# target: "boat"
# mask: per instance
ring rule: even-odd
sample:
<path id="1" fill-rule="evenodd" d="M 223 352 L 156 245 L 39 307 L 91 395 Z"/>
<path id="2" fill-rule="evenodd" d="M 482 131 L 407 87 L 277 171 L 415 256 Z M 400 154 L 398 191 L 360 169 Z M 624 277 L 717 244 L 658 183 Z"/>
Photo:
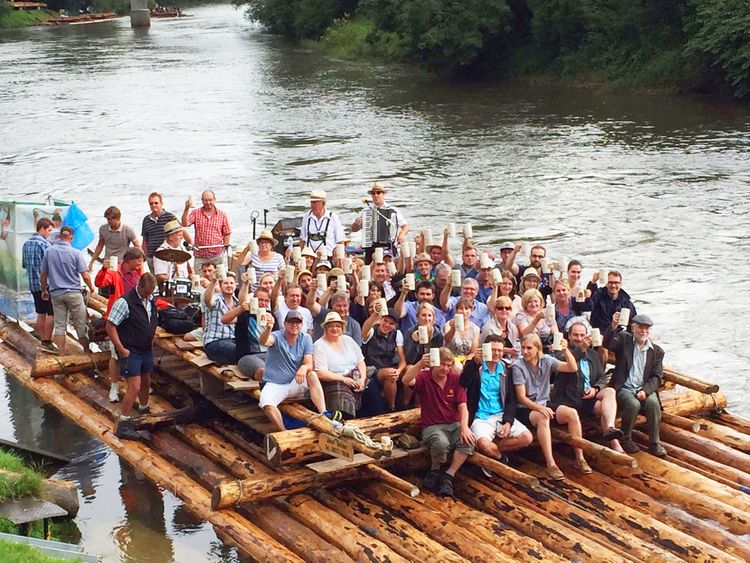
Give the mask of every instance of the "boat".
<path id="1" fill-rule="evenodd" d="M 306 427 L 275 433 L 257 404 L 258 386 L 230 366 L 213 365 L 198 345 L 158 329 L 154 344 L 157 361 L 150 414 L 133 420 L 144 440 L 120 440 L 113 433 L 118 415 L 96 370 L 106 364 L 108 354 L 75 354 L 63 357 L 37 354 L 38 342 L 23 324 L 3 316 L 0 320 L 0 362 L 14 378 L 109 447 L 158 485 L 172 491 L 197 515 L 212 524 L 221 538 L 255 561 L 496 561 L 500 560 L 591 561 L 750 561 L 750 436 L 750 420 L 725 412 L 727 401 L 716 385 L 666 368 L 661 398 L 664 410 L 661 437 L 670 454 L 662 460 L 642 451 L 629 457 L 601 445 L 596 428 L 585 428 L 583 441 L 557 429 L 554 434 L 556 457 L 567 478 L 561 482 L 547 481 L 536 446 L 523 451 L 523 462 L 517 469 L 477 454 L 456 474 L 456 499 L 446 499 L 418 490 L 429 456 L 418 440 L 419 409 L 414 409 L 351 421 L 360 435 L 341 433 L 334 423 L 296 403 L 282 404 L 282 412 L 306 423 Z M 595 472 L 582 476 L 572 471 L 571 444 L 583 448 Z M 93 312 L 104 313 L 107 301 L 94 294 L 88 305 Z M 636 431 L 636 440 L 645 447 L 648 438 Z"/>
<path id="2" fill-rule="evenodd" d="M 114 12 L 105 12 L 103 13 L 92 13 L 69 16 L 62 16 L 50 19 L 45 22 L 45 25 L 80 25 L 96 23 L 118 19 L 123 16 L 120 16 Z"/>

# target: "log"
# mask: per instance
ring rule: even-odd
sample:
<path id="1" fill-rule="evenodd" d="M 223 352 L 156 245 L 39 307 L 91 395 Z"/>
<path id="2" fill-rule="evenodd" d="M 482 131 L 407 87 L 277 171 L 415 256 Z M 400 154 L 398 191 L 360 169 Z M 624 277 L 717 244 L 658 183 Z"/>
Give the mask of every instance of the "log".
<path id="1" fill-rule="evenodd" d="M 712 439 L 741 452 L 750 453 L 750 436 L 742 432 L 707 419 L 693 419 L 695 423 L 699 425 L 699 435 L 705 437 Z"/>
<path id="2" fill-rule="evenodd" d="M 711 418 L 717 421 L 721 424 L 731 427 L 740 432 L 750 435 L 750 419 L 741 416 L 735 415 L 725 411 L 716 411 L 711 414 Z"/>
<path id="3" fill-rule="evenodd" d="M 727 404 L 726 396 L 721 393 L 706 394 L 693 390 L 682 391 L 672 390 L 660 392 L 660 400 L 664 411 L 674 415 L 685 416 L 701 412 L 708 412 L 726 408 Z"/>
<path id="4" fill-rule="evenodd" d="M 559 428 L 551 427 L 551 434 L 553 439 L 557 442 L 561 442 L 573 447 L 582 449 L 586 458 L 590 460 L 597 460 L 634 469 L 638 466 L 636 461 L 629 455 L 613 450 L 608 447 L 592 442 L 583 438 L 577 438 Z"/>
<path id="5" fill-rule="evenodd" d="M 316 494 L 316 498 L 328 507 L 370 533 L 405 558 L 417 561 L 436 561 L 448 563 L 462 563 L 468 561 L 462 556 L 443 546 L 437 541 L 386 509 L 359 496 L 348 489 L 340 488 L 333 492 L 321 491 Z"/>
<path id="6" fill-rule="evenodd" d="M 556 461 L 566 473 L 567 479 L 583 485 L 602 497 L 606 497 L 659 520 L 697 539 L 744 560 L 750 560 L 750 545 L 733 534 L 706 522 L 670 503 L 662 503 L 642 492 L 598 472 L 587 475 L 581 475 L 574 470 L 572 459 L 560 455 Z M 543 458 L 540 454 L 534 456 L 537 461 L 543 462 Z"/>
<path id="7" fill-rule="evenodd" d="M 282 431 L 266 434 L 266 451 L 270 454 L 268 458 L 271 463 L 276 466 L 296 464 L 311 460 L 320 457 L 321 453 L 318 447 L 318 432 L 309 428 Z M 353 421 L 361 430 L 369 435 L 387 434 L 391 435 L 414 430 L 419 427 L 420 409 L 409 409 L 409 410 L 381 415 Z"/>
<path id="8" fill-rule="evenodd" d="M 669 551 L 681 559 L 698 563 L 721 560 L 732 559 L 720 550 L 687 534 L 675 529 L 649 514 L 635 510 L 598 494 L 582 485 L 567 481 L 551 483 L 555 494 L 570 504 L 582 508 L 598 517 L 600 521 L 612 523 L 621 528 L 627 530 L 643 540 Z M 543 474 L 544 468 L 538 465 L 529 470 L 538 475 Z M 618 486 L 616 482 L 610 486 Z M 740 561 L 739 557 L 733 560 Z"/>
<path id="9" fill-rule="evenodd" d="M 149 435 L 148 441 L 160 455 L 184 470 L 188 470 L 202 483 L 209 489 L 231 479 L 229 474 L 212 461 L 192 450 L 183 442 L 177 438 L 165 432 L 156 432 Z"/>
<path id="10" fill-rule="evenodd" d="M 660 429 L 660 439 L 664 442 L 688 449 L 703 456 L 750 474 L 750 455 L 736 450 L 728 446 L 714 440 L 673 427 L 667 424 L 661 424 Z"/>
<path id="11" fill-rule="evenodd" d="M 12 349 L 18 352 L 26 359 L 32 358 L 37 354 L 39 342 L 31 334 L 27 332 L 17 323 L 12 321 L 6 317 L 0 315 L 0 339 L 8 343 Z"/>
<path id="12" fill-rule="evenodd" d="M 374 478 L 408 495 L 413 498 L 420 494 L 420 489 L 415 485 L 400 478 L 379 466 L 372 464 L 364 465 L 365 472 Z"/>
<path id="13" fill-rule="evenodd" d="M 688 469 L 683 468 L 665 459 L 660 459 L 644 452 L 635 454 L 642 469 L 665 480 L 670 483 L 688 488 L 695 493 L 703 494 L 747 513 L 748 521 L 750 523 L 750 496 L 737 494 L 737 490 L 733 489 Z"/>
<path id="14" fill-rule="evenodd" d="M 68 481 L 52 479 L 42 479 L 39 498 L 57 505 L 64 509 L 68 514 L 69 517 L 73 518 L 77 515 L 79 508 L 78 490 L 75 484 Z M 22 474 L 0 469 L 0 478 L 10 483 L 17 481 L 23 478 Z"/>
<path id="15" fill-rule="evenodd" d="M 701 424 L 692 419 L 664 412 L 662 414 L 662 422 L 697 434 L 701 429 Z M 644 418 L 644 425 L 645 423 L 645 416 Z"/>
<path id="16" fill-rule="evenodd" d="M 727 485 L 739 490 L 740 486 L 750 487 L 750 474 L 746 473 L 713 460 L 704 457 L 689 450 L 684 449 L 670 443 L 668 453 L 668 460 L 685 468 L 698 472 L 707 477 L 717 480 Z M 646 445 L 649 443 L 648 436 L 640 431 L 634 431 L 633 437 L 640 443 Z"/>
<path id="17" fill-rule="evenodd" d="M 508 554 L 513 561 L 525 561 L 536 560 L 548 562 L 553 561 L 561 562 L 569 560 L 543 546 L 539 541 L 526 536 L 505 524 L 495 517 L 470 507 L 462 502 L 452 498 L 441 498 L 434 495 L 425 495 L 422 501 L 425 505 L 443 513 L 452 519 L 454 523 L 469 531 L 481 541 L 496 548 L 502 553 Z"/>
<path id="18" fill-rule="evenodd" d="M 621 562 L 623 557 L 613 551 L 605 544 L 598 543 L 583 535 L 578 530 L 561 527 L 560 523 L 545 515 L 539 514 L 516 502 L 512 498 L 500 491 L 491 489 L 484 483 L 467 476 L 462 470 L 457 475 L 454 483 L 458 498 L 467 504 L 494 516 L 504 523 L 537 540 L 550 550 L 575 561 L 596 562 Z"/>
<path id="19" fill-rule="evenodd" d="M 365 465 L 358 465 L 340 469 L 329 473 L 320 473 L 308 468 L 299 468 L 275 475 L 230 482 L 223 482 L 214 488 L 212 498 L 212 506 L 217 509 L 237 504 L 302 492 L 314 487 L 322 487 L 347 481 L 369 478 L 370 474 L 366 472 Z M 391 467 L 397 467 L 401 470 L 410 469 L 421 469 L 428 465 L 429 459 L 426 447 L 406 452 L 404 456 L 385 458 L 379 462 L 384 468 Z"/>
<path id="20" fill-rule="evenodd" d="M 191 406 L 180 409 L 136 415 L 132 417 L 131 422 L 136 431 L 147 430 L 152 431 L 189 423 L 194 421 L 201 417 L 201 412 L 199 408 L 195 406 Z"/>
<path id="21" fill-rule="evenodd" d="M 249 507 L 245 507 L 254 522 L 264 531 L 302 558 L 311 563 L 326 563 L 337 562 L 344 563 L 354 561 L 346 553 L 319 536 L 312 530 L 299 522 L 271 503 L 260 503 Z"/>
<path id="22" fill-rule="evenodd" d="M 107 366 L 111 356 L 111 352 L 96 352 L 89 354 L 80 354 L 61 356 L 49 354 L 38 354 L 34 359 L 34 366 L 31 373 L 32 377 L 44 377 L 96 368 L 103 368 Z"/>
<path id="23" fill-rule="evenodd" d="M 550 490 L 538 491 L 500 481 L 493 481 L 487 486 L 491 489 L 501 491 L 528 509 L 556 520 L 563 529 L 573 528 L 586 537 L 606 545 L 612 550 L 627 558 L 633 558 L 644 561 L 658 560 L 663 561 L 681 561 L 679 557 L 653 543 L 634 537 L 631 528 L 627 526 L 621 528 L 613 522 L 613 518 L 602 519 L 575 504 L 570 503 Z"/>
<path id="24" fill-rule="evenodd" d="M 360 530 L 357 526 L 311 497 L 304 495 L 293 495 L 281 506 L 298 520 L 315 531 L 319 535 L 358 561 L 407 563 L 408 560 L 389 548 L 386 544 Z"/>
<path id="25" fill-rule="evenodd" d="M 476 452 L 466 460 L 472 464 L 489 471 L 511 482 L 530 487 L 536 489 L 540 487 L 539 481 L 536 477 L 529 475 L 496 460 L 482 454 Z"/>
<path id="26" fill-rule="evenodd" d="M 422 503 L 386 486 L 377 486 L 369 482 L 361 488 L 361 492 L 371 501 L 385 507 L 399 516 L 446 547 L 460 554 L 471 561 L 480 562 L 492 562 L 510 558 L 509 554 L 500 552 L 484 542 L 470 530 L 453 521 L 452 517 L 438 510 L 431 509 Z M 523 536 L 515 534 L 509 534 L 509 538 L 519 539 Z"/>
<path id="27" fill-rule="evenodd" d="M 111 422 L 53 380 L 45 378 L 32 380 L 30 376 L 31 365 L 18 354 L 4 346 L 0 346 L 0 361 L 10 374 L 27 387 L 43 402 L 57 409 L 92 435 L 109 446 L 121 457 L 140 471 L 159 486 L 166 488 L 185 503 L 196 516 L 211 523 L 219 536 L 230 544 L 235 545 L 247 556 L 258 561 L 298 561 L 302 560 L 248 520 L 235 512 L 229 510 L 217 511 L 211 510 L 209 493 L 173 465 L 154 453 L 147 445 L 131 441 L 123 442 L 113 435 Z"/>
<path id="28" fill-rule="evenodd" d="M 711 394 L 716 393 L 720 390 L 718 384 L 708 382 L 696 377 L 680 373 L 668 367 L 663 367 L 663 379 L 666 381 L 672 382 L 687 388 L 698 391 L 705 394 Z"/>

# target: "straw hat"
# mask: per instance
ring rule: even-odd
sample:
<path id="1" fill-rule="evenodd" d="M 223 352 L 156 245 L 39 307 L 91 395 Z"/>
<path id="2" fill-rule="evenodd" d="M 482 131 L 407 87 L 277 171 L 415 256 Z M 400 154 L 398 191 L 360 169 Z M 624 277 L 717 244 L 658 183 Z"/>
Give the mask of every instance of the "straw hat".
<path id="1" fill-rule="evenodd" d="M 306 246 L 302 249 L 301 254 L 301 256 L 306 257 L 304 256 L 308 257 L 317 258 L 317 254 L 308 246 Z"/>
<path id="2" fill-rule="evenodd" d="M 321 323 L 324 328 L 329 324 L 334 323 L 340 323 L 343 327 L 344 322 L 340 316 L 337 312 L 331 311 L 326 315 L 325 320 Z"/>
<path id="3" fill-rule="evenodd" d="M 312 190 L 310 196 L 310 201 L 326 201 L 327 199 L 327 195 L 325 191 L 323 190 Z"/>
<path id="4" fill-rule="evenodd" d="M 165 235 L 170 235 L 174 233 L 182 231 L 183 229 L 182 225 L 176 220 L 171 220 L 164 225 L 164 229 Z"/>
<path id="5" fill-rule="evenodd" d="M 368 191 L 367 193 L 371 195 L 372 195 L 375 190 L 381 191 L 384 193 L 388 192 L 387 191 L 383 185 L 379 182 L 375 182 Z"/>
<path id="6" fill-rule="evenodd" d="M 257 239 L 255 241 L 259 243 L 262 240 L 267 240 L 271 242 L 273 246 L 276 246 L 279 242 L 275 239 L 270 231 L 266 229 L 263 229 Z"/>
<path id="7" fill-rule="evenodd" d="M 529 277 L 536 277 L 537 279 L 541 279 L 541 277 L 536 270 L 532 267 L 527 267 L 523 274 L 522 278 Z"/>
<path id="8" fill-rule="evenodd" d="M 429 262 L 431 265 L 434 264 L 434 260 L 431 258 L 429 254 L 425 253 L 421 253 L 416 257 L 415 264 L 419 264 L 421 262 Z"/>

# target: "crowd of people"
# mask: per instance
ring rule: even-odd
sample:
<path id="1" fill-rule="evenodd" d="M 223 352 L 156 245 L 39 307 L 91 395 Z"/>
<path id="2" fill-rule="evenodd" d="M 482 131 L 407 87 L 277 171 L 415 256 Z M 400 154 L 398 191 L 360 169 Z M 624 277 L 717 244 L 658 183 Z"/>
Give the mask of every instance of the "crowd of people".
<path id="1" fill-rule="evenodd" d="M 629 453 L 639 451 L 632 434 L 637 414 L 645 414 L 651 454 L 666 456 L 659 434 L 663 350 L 650 339 L 651 318 L 637 312 L 617 270 L 599 270 L 585 281 L 580 260 L 549 260 L 544 246 L 505 242 L 496 249 L 476 246 L 471 225 L 446 224 L 437 234 L 426 228 L 412 236 L 402 212 L 385 202 L 387 189 L 375 182 L 349 231 L 362 233 L 361 246 L 352 244 L 338 215 L 329 208 L 325 191 L 312 190 L 309 210 L 303 215 L 298 239 L 281 245 L 272 232 L 264 230 L 235 256 L 230 251 L 231 228 L 227 214 L 217 208 L 213 190 L 203 191 L 200 208 L 186 200 L 180 220 L 164 209 L 162 195 L 153 192 L 148 199 L 151 212 L 143 218 L 140 238 L 122 221 L 118 208 L 108 207 L 91 262 L 71 246 L 73 231 L 65 226 L 52 246 L 52 223 L 40 218 L 35 235 L 24 244 L 23 259 L 38 316 L 36 328 L 45 350 L 64 354 L 67 327 L 71 321 L 83 346 L 87 346 L 85 305 L 80 282 L 107 297 L 106 327 L 112 359 L 109 368 L 111 402 L 120 401 L 118 379 L 127 381 L 118 433 L 127 439 L 139 436 L 127 424 L 137 403 L 138 412 L 147 412 L 157 308 L 154 296 L 160 284 L 187 277 L 201 308 L 202 325 L 184 335 L 185 340 L 201 341 L 206 357 L 218 364 L 234 364 L 243 375 L 261 382 L 260 407 L 279 432 L 290 424 L 277 407 L 284 401 L 309 401 L 320 414 L 350 419 L 421 406 L 422 441 L 430 448 L 432 463 L 422 485 L 442 495 L 452 495 L 452 477 L 474 450 L 513 465 L 513 451 L 530 445 L 535 434 L 545 458 L 549 479 L 565 478 L 554 459 L 551 428 L 559 424 L 575 437 L 582 436 L 582 421 L 594 418 L 611 449 Z M 161 251 L 183 252 L 192 249 L 192 261 L 169 261 Z M 577 472 L 591 473 L 582 450 L 575 448 Z M 94 265 L 101 254 L 104 263 L 92 280 Z M 451 254 L 451 242 L 460 243 L 460 257 Z M 612 353 L 615 357 L 614 368 L 606 371 Z"/>

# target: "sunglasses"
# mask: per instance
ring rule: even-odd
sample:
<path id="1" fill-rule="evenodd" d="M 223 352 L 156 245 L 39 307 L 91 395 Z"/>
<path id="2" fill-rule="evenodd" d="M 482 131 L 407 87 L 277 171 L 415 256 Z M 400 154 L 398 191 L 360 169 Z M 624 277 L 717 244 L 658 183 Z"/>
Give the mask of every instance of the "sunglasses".
<path id="1" fill-rule="evenodd" d="M 496 306 L 495 309 L 498 310 L 504 310 L 508 311 L 512 310 L 512 307 L 504 306 Z"/>

